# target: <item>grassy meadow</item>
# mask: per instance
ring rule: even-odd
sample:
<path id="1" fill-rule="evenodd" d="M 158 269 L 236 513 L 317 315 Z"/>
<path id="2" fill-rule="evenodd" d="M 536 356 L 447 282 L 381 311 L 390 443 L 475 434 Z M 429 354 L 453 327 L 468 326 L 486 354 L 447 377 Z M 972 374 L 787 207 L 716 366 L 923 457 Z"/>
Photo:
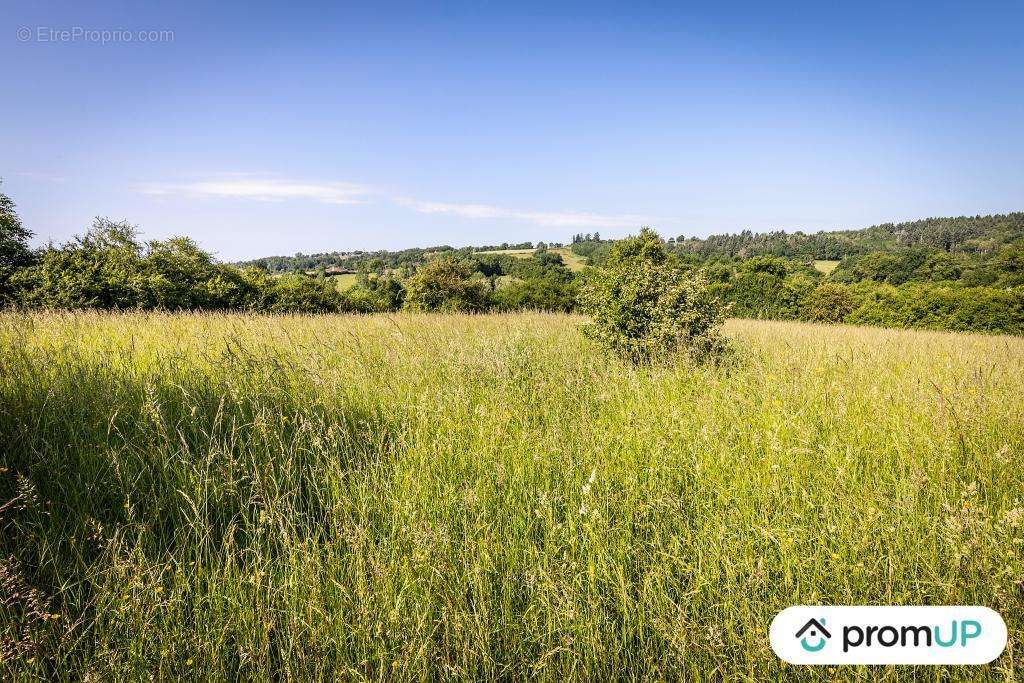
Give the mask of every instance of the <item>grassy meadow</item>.
<path id="1" fill-rule="evenodd" d="M 334 283 L 339 291 L 344 291 L 357 284 L 360 276 L 356 273 L 344 273 L 342 274 L 332 276 L 331 279 Z"/>
<path id="2" fill-rule="evenodd" d="M 579 318 L 552 314 L 275 317 L 236 315 L 43 313 L 0 314 L 0 679 L 238 678 L 644 680 L 1010 679 L 1024 667 L 1024 338 L 730 320 L 726 328 L 738 352 L 726 367 L 636 369 L 601 354 L 578 332 Z M 768 623 L 786 605 L 819 604 L 979 604 L 1002 613 L 1011 639 L 1001 659 L 982 668 L 798 668 L 781 663 L 768 647 Z"/>
<path id="3" fill-rule="evenodd" d="M 834 271 L 839 266 L 840 262 L 839 260 L 815 260 L 813 263 L 813 267 L 820 272 L 827 275 Z"/>
<path id="4" fill-rule="evenodd" d="M 562 258 L 564 263 L 571 271 L 576 272 L 583 270 L 586 266 L 587 258 L 573 253 L 569 247 L 552 247 L 548 251 L 559 254 Z M 494 254 L 500 254 L 525 259 L 532 258 L 536 251 L 535 249 L 508 249 L 504 250 L 491 250 L 474 252 L 481 255 Z"/>

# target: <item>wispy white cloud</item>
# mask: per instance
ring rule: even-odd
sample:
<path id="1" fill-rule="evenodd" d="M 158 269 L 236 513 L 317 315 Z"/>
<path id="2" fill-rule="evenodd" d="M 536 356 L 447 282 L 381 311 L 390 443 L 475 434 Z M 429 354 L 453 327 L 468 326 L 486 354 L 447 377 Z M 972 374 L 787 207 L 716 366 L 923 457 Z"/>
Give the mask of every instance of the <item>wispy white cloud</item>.
<path id="1" fill-rule="evenodd" d="M 387 194 L 362 184 L 343 182 L 307 181 L 280 178 L 243 175 L 233 175 L 224 177 L 185 183 L 152 183 L 138 187 L 141 192 L 154 196 L 181 196 L 247 199 L 259 201 L 306 200 L 337 205 L 363 204 L 373 198 L 410 209 L 423 214 L 444 214 L 472 220 L 505 220 L 525 222 L 547 227 L 560 228 L 632 228 L 654 222 L 650 217 L 629 214 L 611 215 L 573 211 L 538 211 L 503 207 L 494 205 L 468 202 L 437 202 Z"/>
<path id="2" fill-rule="evenodd" d="M 511 209 L 487 204 L 438 202 L 424 201 L 407 198 L 395 198 L 396 203 L 424 214 L 447 214 L 473 219 L 504 219 L 524 221 L 547 227 L 614 228 L 623 228 L 636 227 L 652 221 L 649 218 L 637 215 L 607 215 L 584 212 L 560 211 L 535 211 Z"/>
<path id="3" fill-rule="evenodd" d="M 178 195 L 246 199 L 261 201 L 277 201 L 297 199 L 313 200 L 323 203 L 340 205 L 364 203 L 370 191 L 367 187 L 358 184 L 339 182 L 311 182 L 272 178 L 261 178 L 241 176 L 187 183 L 150 183 L 139 188 L 143 193 L 155 196 L 165 196 Z"/>
<path id="4" fill-rule="evenodd" d="M 424 214 L 444 214 L 455 215 L 466 218 L 477 219 L 483 219 L 507 217 L 507 213 L 496 207 L 487 205 L 470 203 L 447 203 L 418 200 L 404 197 L 397 197 L 393 200 L 400 205 Z"/>

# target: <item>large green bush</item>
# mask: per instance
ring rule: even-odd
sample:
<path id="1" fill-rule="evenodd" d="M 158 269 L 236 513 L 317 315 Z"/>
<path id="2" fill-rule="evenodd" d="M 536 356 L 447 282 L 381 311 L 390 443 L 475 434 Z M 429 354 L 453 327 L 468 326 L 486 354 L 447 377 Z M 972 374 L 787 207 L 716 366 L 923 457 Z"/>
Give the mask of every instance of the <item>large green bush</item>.
<path id="1" fill-rule="evenodd" d="M 822 283 L 807 295 L 801 305 L 801 317 L 806 320 L 818 322 L 841 323 L 856 308 L 857 304 L 856 298 L 848 286 L 832 283 Z"/>
<path id="2" fill-rule="evenodd" d="M 574 281 L 570 279 L 564 280 L 553 278 L 534 278 L 514 281 L 507 285 L 496 290 L 491 297 L 495 308 L 502 311 L 528 310 L 541 310 L 557 312 L 567 312 L 572 310 L 575 304 L 576 290 Z"/>
<path id="3" fill-rule="evenodd" d="M 138 240 L 136 229 L 127 223 L 98 218 L 87 232 L 65 244 L 42 250 L 33 265 L 18 271 L 11 277 L 11 286 L 20 304 L 35 307 L 72 309 L 76 308 L 197 310 L 259 307 L 258 302 L 262 300 L 258 282 L 236 268 L 218 263 L 188 238 L 178 237 L 143 244 Z"/>
<path id="4" fill-rule="evenodd" d="M 327 280 L 314 278 L 303 274 L 287 274 L 271 279 L 272 284 L 264 306 L 266 310 L 278 313 L 318 313 L 339 312 L 342 308 L 342 297 L 335 287 Z"/>
<path id="5" fill-rule="evenodd" d="M 449 257 L 439 257 L 429 262 L 418 270 L 409 280 L 406 287 L 405 308 L 414 311 L 431 311 L 470 312 L 481 311 L 487 307 L 489 290 L 486 281 L 472 278 L 472 272 L 465 263 Z"/>
<path id="6" fill-rule="evenodd" d="M 602 266 L 589 272 L 580 295 L 581 310 L 592 318 L 584 328 L 585 333 L 619 355 L 635 363 L 647 363 L 669 360 L 680 353 L 698 362 L 716 358 L 728 347 L 720 331 L 724 313 L 720 302 L 710 293 L 703 275 L 698 271 L 684 268 L 675 257 L 668 254 L 656 233 L 646 227 L 640 235 L 617 242 L 611 249 Z"/>
<path id="7" fill-rule="evenodd" d="M 13 279 L 20 300 L 27 305 L 49 308 L 89 308 L 122 309 L 149 308 L 156 306 L 155 286 L 161 283 L 152 282 L 145 271 L 142 247 L 136 238 L 135 229 L 126 223 L 116 223 L 98 218 L 86 234 L 58 247 L 44 250 L 36 264 L 17 273 Z"/>

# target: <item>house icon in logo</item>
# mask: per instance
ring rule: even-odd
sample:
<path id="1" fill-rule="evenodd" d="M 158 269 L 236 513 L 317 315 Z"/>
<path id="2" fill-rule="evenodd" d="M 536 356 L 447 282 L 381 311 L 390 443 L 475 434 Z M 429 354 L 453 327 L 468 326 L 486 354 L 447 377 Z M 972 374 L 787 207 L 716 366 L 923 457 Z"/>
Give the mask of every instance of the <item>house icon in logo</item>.
<path id="1" fill-rule="evenodd" d="M 823 649 L 831 635 L 824 625 L 825 619 L 815 619 L 811 618 L 796 634 L 795 637 L 799 638 L 802 648 L 809 652 L 816 652 Z M 814 644 L 808 642 L 809 637 Z M 818 642 L 813 642 L 815 638 Z"/>

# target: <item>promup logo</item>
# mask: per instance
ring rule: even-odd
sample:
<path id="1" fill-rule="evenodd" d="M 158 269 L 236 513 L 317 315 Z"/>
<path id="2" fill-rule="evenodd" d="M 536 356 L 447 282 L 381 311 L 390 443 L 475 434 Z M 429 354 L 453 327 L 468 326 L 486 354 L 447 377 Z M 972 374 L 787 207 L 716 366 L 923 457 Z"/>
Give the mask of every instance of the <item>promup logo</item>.
<path id="1" fill-rule="evenodd" d="M 820 620 L 812 618 L 796 633 L 796 637 L 800 639 L 800 643 L 804 650 L 811 652 L 817 652 L 823 649 L 827 643 L 832 634 L 824 627 L 825 618 Z M 808 644 L 808 637 L 815 643 L 814 645 Z"/>
<path id="2" fill-rule="evenodd" d="M 1007 641 L 1007 630 L 1002 618 L 991 609 L 975 606 L 953 607 L 924 607 L 821 606 L 817 607 L 791 607 L 780 612 L 771 623 L 770 634 L 772 648 L 781 659 L 794 664 L 983 664 L 993 661 L 1002 653 Z"/>

